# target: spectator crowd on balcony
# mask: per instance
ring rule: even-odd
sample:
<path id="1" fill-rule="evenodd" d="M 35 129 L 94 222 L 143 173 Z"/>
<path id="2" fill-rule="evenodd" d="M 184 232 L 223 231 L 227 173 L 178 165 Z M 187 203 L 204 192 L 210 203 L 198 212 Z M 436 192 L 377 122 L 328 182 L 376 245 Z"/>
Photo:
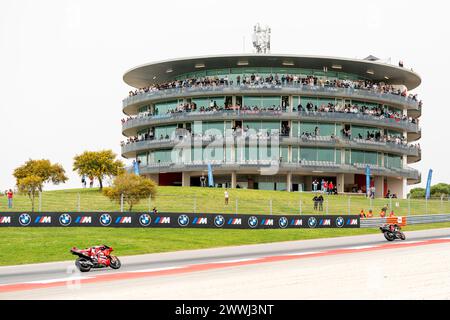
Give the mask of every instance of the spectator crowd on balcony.
<path id="1" fill-rule="evenodd" d="M 180 80 L 176 80 L 160 84 L 156 84 L 143 88 L 137 89 L 133 91 L 129 91 L 129 97 L 147 93 L 170 89 L 227 86 L 237 85 L 238 86 L 309 86 L 337 88 L 348 88 L 362 90 L 368 90 L 382 94 L 392 94 L 407 97 L 414 101 L 418 101 L 417 95 L 410 94 L 405 90 L 398 89 L 391 85 L 383 83 L 377 83 L 367 80 L 360 80 L 356 81 L 352 80 L 328 79 L 319 78 L 315 76 L 283 75 L 273 75 L 261 76 L 257 74 L 245 75 L 238 75 L 235 82 L 226 75 L 222 77 L 216 76 L 209 76 Z"/>
<path id="2" fill-rule="evenodd" d="M 398 111 L 394 111 L 387 108 L 382 108 L 378 106 L 369 107 L 365 105 L 349 104 L 342 105 L 329 103 L 319 106 L 309 102 L 304 106 L 301 104 L 292 108 L 292 112 L 305 113 L 313 113 L 317 114 L 328 113 L 353 114 L 353 115 L 370 116 L 376 118 L 377 120 L 390 119 L 397 122 L 406 122 L 418 124 L 419 120 L 408 116 Z M 232 111 L 243 113 L 286 112 L 290 109 L 287 105 L 277 106 L 273 105 L 268 107 L 231 105 L 220 106 L 212 99 L 208 106 L 204 106 L 198 107 L 195 102 L 180 104 L 175 109 L 168 109 L 167 114 L 189 113 L 191 112 L 210 113 Z M 145 118 L 159 115 L 159 111 L 156 107 L 153 113 L 148 111 L 141 113 L 135 117 L 130 116 L 122 119 L 122 125 L 133 119 L 140 118 Z"/>
<path id="3" fill-rule="evenodd" d="M 353 136 L 350 128 L 344 127 L 341 131 L 341 138 L 333 134 L 329 136 L 321 135 L 320 129 L 317 125 L 313 132 L 302 132 L 299 138 L 305 141 L 337 141 L 341 140 L 346 141 L 354 141 L 358 143 L 366 143 L 371 142 L 375 143 L 401 145 L 401 146 L 420 149 L 420 144 L 408 144 L 407 138 L 399 135 L 383 134 L 379 131 L 368 131 L 364 137 L 360 132 L 358 135 Z M 144 141 L 172 141 L 178 139 L 197 138 L 209 141 L 213 141 L 218 138 L 224 138 L 223 132 L 206 131 L 205 133 L 192 133 L 190 129 L 180 128 L 175 130 L 173 134 L 160 135 L 159 137 L 155 136 L 154 130 L 149 130 L 145 133 L 130 137 L 125 141 L 120 142 L 122 147 L 129 144 Z M 243 128 L 239 125 L 232 127 L 232 135 L 235 137 L 255 137 L 259 138 L 282 137 L 291 137 L 291 128 L 286 122 L 282 122 L 281 130 L 257 130 L 251 129 L 248 125 Z"/>

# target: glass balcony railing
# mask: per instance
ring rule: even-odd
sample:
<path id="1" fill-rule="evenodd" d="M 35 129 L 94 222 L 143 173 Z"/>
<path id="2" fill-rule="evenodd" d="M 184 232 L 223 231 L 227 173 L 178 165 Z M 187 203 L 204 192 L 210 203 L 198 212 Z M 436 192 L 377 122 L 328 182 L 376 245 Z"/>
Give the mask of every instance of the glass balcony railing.
<path id="1" fill-rule="evenodd" d="M 313 147 L 346 148 L 391 153 L 401 153 L 399 154 L 415 157 L 420 157 L 421 155 L 419 146 L 398 144 L 391 142 L 379 142 L 356 139 L 352 140 L 338 137 L 321 137 L 307 138 L 279 136 L 277 143 L 282 146 L 298 146 Z M 122 146 L 122 154 L 135 153 L 151 150 L 156 150 L 162 148 L 185 148 L 193 146 L 206 146 L 210 145 L 219 146 L 225 146 L 230 143 L 229 137 L 223 138 L 221 137 L 215 138 L 211 136 L 203 136 L 198 137 L 190 137 L 147 140 L 126 144 Z M 272 137 L 266 137 L 248 136 L 247 145 L 251 142 L 253 145 L 257 141 L 265 140 L 269 141 Z M 232 135 L 231 143 L 235 144 L 238 137 Z"/>
<path id="2" fill-rule="evenodd" d="M 235 93 L 240 95 L 245 94 L 258 94 L 262 93 L 282 95 L 303 95 L 330 96 L 334 97 L 358 99 L 373 101 L 389 104 L 400 105 L 405 105 L 410 109 L 419 109 L 419 101 L 408 96 L 404 97 L 400 95 L 392 93 L 385 93 L 367 89 L 342 88 L 326 86 L 314 86 L 298 84 L 275 85 L 267 84 L 259 85 L 229 85 L 209 86 L 187 87 L 168 89 L 143 93 L 134 96 L 128 97 L 123 100 L 123 108 L 143 102 L 149 102 L 154 100 L 158 100 L 176 98 L 198 94 L 201 95 L 209 95 L 213 94 L 224 95 L 230 95 Z"/>
<path id="3" fill-rule="evenodd" d="M 371 125 L 378 126 L 383 126 L 409 132 L 419 132 L 419 125 L 405 120 L 399 120 L 379 117 L 358 113 L 326 112 L 309 112 L 305 111 L 301 112 L 264 111 L 263 111 L 222 110 L 224 111 L 192 112 L 184 112 L 172 113 L 155 116 L 138 117 L 124 122 L 122 126 L 122 131 L 124 132 L 129 129 L 164 123 L 172 123 L 196 121 L 229 120 L 243 120 L 248 119 L 271 120 L 277 119 L 284 120 L 324 121 L 334 121 L 342 123 Z"/>
<path id="4" fill-rule="evenodd" d="M 317 171 L 333 173 L 345 173 L 364 174 L 366 169 L 366 164 L 337 164 L 332 162 L 322 161 L 309 161 L 303 160 L 298 163 L 289 163 L 270 160 L 263 160 L 261 161 L 253 160 L 234 162 L 214 161 L 188 161 L 175 163 L 171 162 L 152 163 L 144 166 L 140 166 L 140 170 L 141 174 L 159 173 L 162 169 L 165 172 L 171 172 L 204 170 L 207 165 L 211 164 L 214 170 L 221 170 L 225 171 L 230 170 L 236 171 L 254 168 L 258 172 L 259 168 L 270 167 L 270 171 L 274 174 L 295 170 L 301 172 L 302 170 L 308 172 Z M 372 174 L 395 177 L 399 176 L 416 181 L 422 179 L 419 171 L 408 167 L 400 168 L 390 168 L 372 165 L 370 165 Z"/>

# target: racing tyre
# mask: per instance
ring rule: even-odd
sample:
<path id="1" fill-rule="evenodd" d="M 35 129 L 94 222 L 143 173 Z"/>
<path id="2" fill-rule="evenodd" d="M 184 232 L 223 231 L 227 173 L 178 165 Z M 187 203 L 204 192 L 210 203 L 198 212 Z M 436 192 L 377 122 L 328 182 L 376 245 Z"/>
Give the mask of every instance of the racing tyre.
<path id="1" fill-rule="evenodd" d="M 386 240 L 390 241 L 394 241 L 395 239 L 395 237 L 392 233 L 388 232 L 384 232 L 384 237 L 385 235 Z"/>
<path id="2" fill-rule="evenodd" d="M 75 262 L 76 267 L 77 267 L 80 272 L 89 272 L 92 266 L 90 265 L 86 259 L 82 258 L 78 258 Z"/>
<path id="3" fill-rule="evenodd" d="M 406 236 L 403 234 L 405 233 L 399 232 L 399 234 L 398 234 L 400 239 L 404 241 L 405 239 L 406 241 Z"/>
<path id="4" fill-rule="evenodd" d="M 121 267 L 121 263 L 119 259 L 115 256 L 111 256 L 110 261 L 110 267 L 113 269 L 119 269 Z"/>

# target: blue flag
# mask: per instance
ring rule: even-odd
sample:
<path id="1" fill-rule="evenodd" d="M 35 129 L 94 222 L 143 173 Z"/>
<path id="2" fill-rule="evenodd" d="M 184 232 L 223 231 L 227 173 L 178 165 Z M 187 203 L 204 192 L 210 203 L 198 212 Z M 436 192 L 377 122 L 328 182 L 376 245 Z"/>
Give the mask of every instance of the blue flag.
<path id="1" fill-rule="evenodd" d="M 208 163 L 208 186 L 210 187 L 214 187 L 214 183 L 213 176 L 212 167 L 210 163 Z"/>
<path id="2" fill-rule="evenodd" d="M 133 161 L 134 172 L 137 176 L 138 175 L 140 174 L 139 167 L 139 163 L 137 161 Z"/>
<path id="3" fill-rule="evenodd" d="M 370 189 L 370 182 L 371 170 L 369 166 L 367 164 L 366 169 L 366 194 L 369 195 Z"/>
<path id="4" fill-rule="evenodd" d="M 430 198 L 431 184 L 433 170 L 431 168 L 429 171 L 427 183 L 426 190 L 426 199 L 429 199 Z"/>

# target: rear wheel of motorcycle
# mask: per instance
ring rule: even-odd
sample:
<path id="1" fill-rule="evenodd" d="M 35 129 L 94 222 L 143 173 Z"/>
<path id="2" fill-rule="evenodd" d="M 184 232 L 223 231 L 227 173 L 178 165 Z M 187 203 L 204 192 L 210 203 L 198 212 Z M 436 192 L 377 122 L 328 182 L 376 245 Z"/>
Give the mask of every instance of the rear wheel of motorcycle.
<path id="1" fill-rule="evenodd" d="M 384 232 L 384 234 L 385 238 L 389 241 L 394 241 L 395 239 L 395 237 L 392 233 L 388 232 Z"/>
<path id="2" fill-rule="evenodd" d="M 82 258 L 78 258 L 75 262 L 76 267 L 77 267 L 80 272 L 89 272 L 91 268 L 92 267 L 88 264 L 86 259 Z"/>
<path id="3" fill-rule="evenodd" d="M 110 261 L 110 267 L 113 269 L 119 269 L 121 267 L 121 263 L 119 259 L 115 256 L 111 256 Z"/>

